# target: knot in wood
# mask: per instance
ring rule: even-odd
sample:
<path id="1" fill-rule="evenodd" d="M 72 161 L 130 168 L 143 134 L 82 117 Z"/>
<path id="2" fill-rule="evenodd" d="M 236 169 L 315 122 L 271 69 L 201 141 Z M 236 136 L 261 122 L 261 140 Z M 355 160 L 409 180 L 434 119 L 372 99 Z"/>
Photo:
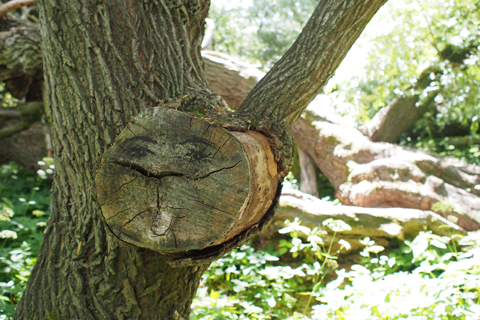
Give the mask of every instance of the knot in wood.
<path id="1" fill-rule="evenodd" d="M 266 138 L 258 132 L 230 132 L 220 127 L 175 110 L 158 107 L 144 110 L 129 123 L 116 139 L 113 145 L 103 156 L 95 178 L 98 200 L 106 222 L 114 234 L 124 241 L 142 247 L 165 253 L 175 253 L 201 249 L 222 244 L 259 222 L 270 207 L 274 198 L 278 183 L 277 167 Z"/>

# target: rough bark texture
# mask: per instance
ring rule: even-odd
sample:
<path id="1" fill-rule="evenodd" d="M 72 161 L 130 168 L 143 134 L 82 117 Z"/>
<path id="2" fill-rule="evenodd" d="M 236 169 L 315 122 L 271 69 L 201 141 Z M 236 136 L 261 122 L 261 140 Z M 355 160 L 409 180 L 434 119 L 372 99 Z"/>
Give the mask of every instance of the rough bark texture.
<path id="1" fill-rule="evenodd" d="M 94 174 L 100 158 L 131 118 L 145 108 L 154 106 L 161 100 L 172 99 L 206 88 L 201 67 L 200 46 L 203 23 L 208 7 L 204 1 L 176 5 L 162 2 L 112 1 L 85 1 L 39 1 L 47 102 L 50 108 L 55 159 L 55 180 L 52 192 L 52 215 L 46 228 L 43 245 L 16 314 L 16 319 L 182 319 L 188 318 L 191 302 L 201 275 L 209 264 L 175 268 L 171 267 L 162 254 L 127 244 L 114 236 L 103 221 L 95 193 Z"/>
<path id="2" fill-rule="evenodd" d="M 263 104 L 268 100 L 257 101 L 261 115 L 252 109 L 229 114 L 218 95 L 211 92 L 206 85 L 200 51 L 201 37 L 208 8 L 208 0 L 169 2 L 163 0 L 147 2 L 111 0 L 99 2 L 94 0 L 60 1 L 42 0 L 39 4 L 47 104 L 50 111 L 56 170 L 52 198 L 52 214 L 46 229 L 44 243 L 17 311 L 16 319 L 186 319 L 189 314 L 190 304 L 202 273 L 208 265 L 193 261 L 192 265 L 177 263 L 175 268 L 168 264 L 169 256 L 120 241 L 108 228 L 101 210 L 101 189 L 98 199 L 94 181 L 97 170 L 101 171 L 109 150 L 130 121 L 143 110 L 166 104 L 178 106 L 179 110 L 211 123 L 218 123 L 243 132 L 251 128 L 266 134 L 275 160 L 281 166 L 280 175 L 284 174 L 293 154 L 293 144 L 287 128 L 274 122 L 294 118 L 291 99 L 275 106 L 284 117 L 268 119 L 268 126 L 255 123 L 262 116 L 268 116 Z M 374 0 L 357 3 L 351 0 L 341 1 L 323 0 L 296 47 L 289 56 L 283 69 L 298 64 L 296 74 L 304 67 L 303 62 L 313 66 L 305 78 L 302 71 L 300 84 L 294 77 L 281 83 L 293 82 L 293 87 L 283 87 L 284 93 L 302 90 L 304 85 L 318 80 L 318 75 L 325 73 L 324 82 L 329 78 L 372 15 L 385 0 Z M 272 204 L 261 220 L 254 214 L 237 230 L 242 233 L 218 251 L 229 249 L 260 229 L 271 216 L 281 188 L 277 188 Z M 164 215 L 156 215 L 149 226 L 160 233 L 168 231 L 169 222 Z M 250 141 L 247 134 L 234 135 L 244 148 L 246 154 L 260 148 Z M 295 95 L 301 101 L 306 101 L 320 86 Z M 259 206 L 250 199 L 244 202 L 246 212 Z M 228 232 L 212 243 L 230 238 L 232 234 Z M 169 177 L 154 176 L 155 179 L 163 180 Z M 250 183 L 250 189 L 256 189 L 255 183 Z M 339 39 L 329 36 L 343 34 Z M 157 209 L 160 202 L 157 189 Z M 272 128 L 284 128 L 277 132 Z"/>
<path id="3" fill-rule="evenodd" d="M 39 0 L 46 94 L 46 102 L 50 109 L 55 160 L 55 181 L 52 193 L 52 215 L 48 223 L 42 248 L 17 311 L 16 319 L 186 319 L 201 275 L 209 264 L 199 264 L 174 268 L 168 262 L 168 256 L 121 241 L 111 232 L 104 220 L 94 183 L 95 173 L 101 165 L 102 157 L 129 122 L 143 110 L 167 103 L 177 103 L 180 109 L 204 117 L 203 111 L 224 112 L 220 99 L 208 90 L 203 73 L 200 52 L 201 35 L 208 6 L 208 1 L 167 2 L 162 0 L 149 2 L 110 0 L 101 2 L 90 0 L 67 1 Z M 367 22 L 385 0 L 341 1 L 323 0 L 295 46 L 254 91 L 238 115 L 251 122 L 251 128 L 261 130 L 279 139 L 271 139 L 283 153 L 275 154 L 276 161 L 288 160 L 293 149 L 288 129 L 278 121 L 290 126 L 330 77 Z M 267 216 L 274 214 L 270 207 Z M 21 81 L 34 81 L 27 77 Z"/>
<path id="4" fill-rule="evenodd" d="M 438 212 L 446 216 L 453 215 L 458 218 L 457 224 L 466 230 L 476 230 L 480 228 L 480 202 L 479 191 L 473 187 L 480 183 L 480 168 L 452 158 L 442 158 L 433 154 L 429 154 L 386 143 L 374 143 L 356 129 L 330 121 L 327 113 L 320 115 L 310 114 L 311 124 L 302 118 L 295 123 L 292 131 L 297 142 L 313 158 L 337 191 L 336 195 L 343 204 L 366 207 L 399 207 L 432 210 L 435 203 L 442 201 L 445 205 Z M 330 106 L 321 106 L 320 112 L 328 110 Z"/>

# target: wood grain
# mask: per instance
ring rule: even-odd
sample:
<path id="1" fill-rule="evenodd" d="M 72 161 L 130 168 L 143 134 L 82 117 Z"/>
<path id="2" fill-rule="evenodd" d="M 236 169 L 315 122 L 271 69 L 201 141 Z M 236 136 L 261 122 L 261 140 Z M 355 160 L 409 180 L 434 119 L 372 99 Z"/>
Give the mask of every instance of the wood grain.
<path id="1" fill-rule="evenodd" d="M 270 206 L 278 183 L 276 168 L 266 138 L 258 133 L 231 133 L 224 129 L 175 110 L 158 107 L 144 110 L 120 133 L 114 144 L 104 155 L 96 175 L 97 195 L 105 220 L 113 232 L 121 239 L 127 242 L 161 252 L 176 252 L 200 249 L 224 242 L 259 221 Z"/>

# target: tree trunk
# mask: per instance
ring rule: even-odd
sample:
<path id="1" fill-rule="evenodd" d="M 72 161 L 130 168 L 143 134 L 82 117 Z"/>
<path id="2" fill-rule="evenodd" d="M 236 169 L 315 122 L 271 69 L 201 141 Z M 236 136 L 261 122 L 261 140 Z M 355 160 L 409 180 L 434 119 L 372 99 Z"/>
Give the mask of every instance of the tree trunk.
<path id="1" fill-rule="evenodd" d="M 263 115 L 246 111 L 237 117 L 226 112 L 218 96 L 209 92 L 203 73 L 200 52 L 201 37 L 209 3 L 205 1 L 192 1 L 181 3 L 118 1 L 46 1 L 39 1 L 47 105 L 50 109 L 55 159 L 55 174 L 52 195 L 52 214 L 47 226 L 43 245 L 16 314 L 17 319 L 182 319 L 188 318 L 191 302 L 202 273 L 209 266 L 206 262 L 245 239 L 271 217 L 275 203 L 269 190 L 271 206 L 258 223 L 258 214 L 250 215 L 259 207 L 255 203 L 265 194 L 257 190 L 251 164 L 258 161 L 249 158 L 260 152 L 264 144 L 224 133 L 227 138 L 216 137 L 223 129 L 210 122 L 245 131 L 250 127 L 266 131 L 276 159 L 282 166 L 289 163 L 288 155 L 277 150 L 292 150 L 285 135 L 278 139 L 276 132 L 267 133 L 267 127 L 246 125 Z M 187 171 L 192 161 L 225 156 L 229 150 L 222 150 L 222 139 L 233 142 L 247 173 L 239 186 L 245 191 L 238 200 L 241 209 L 233 208 L 241 225 L 226 221 L 227 232 L 218 234 L 213 238 L 189 241 L 189 236 L 198 239 L 191 224 L 202 217 L 176 215 L 176 200 L 182 190 L 171 186 L 175 182 L 186 180 L 192 185 L 203 178 Z M 317 76 L 327 67 L 331 75 L 341 59 L 334 52 L 342 48 L 342 57 L 384 0 L 355 2 L 325 0 L 320 5 L 300 41 L 314 41 L 309 59 L 316 67 L 310 72 Z M 192 120 L 179 123 L 179 129 L 184 130 L 197 116 L 205 131 L 195 133 L 185 141 L 164 141 L 161 134 L 155 133 L 152 125 L 168 122 L 161 114 L 143 109 L 176 108 Z M 347 42 L 318 42 L 318 28 L 326 30 L 325 36 L 347 32 L 341 37 Z M 132 229 L 126 237 L 122 231 L 127 224 L 134 222 L 152 232 L 146 240 L 138 240 L 145 233 Z M 277 104 L 277 108 L 284 109 L 272 122 L 293 119 L 301 113 Z M 145 194 L 132 198 L 128 191 L 135 180 L 147 187 Z M 177 162 L 151 156 L 174 148 L 181 159 Z M 220 159 L 221 165 L 206 166 L 205 178 L 228 169 Z M 183 232 L 183 220 L 193 233 L 175 242 L 177 232 Z M 211 214 L 221 208 L 203 208 L 213 217 L 229 217 L 233 212 Z M 201 202 L 206 186 L 199 186 L 191 199 Z M 112 190 L 116 180 L 107 176 L 114 171 L 125 182 Z M 290 58 L 294 62 L 303 60 L 302 50 L 295 49 L 299 56 Z M 334 50 L 326 54 L 316 50 L 333 45 Z M 132 213 L 125 204 L 132 199 L 136 207 Z M 104 165 L 109 163 L 121 165 L 111 170 Z M 125 214 L 123 222 L 110 219 Z M 335 64 L 329 63 L 328 55 L 337 59 Z M 169 118 L 174 124 L 184 116 Z M 154 235 L 166 239 L 158 243 Z M 234 162 L 229 168 L 237 167 L 239 162 Z M 116 209 L 106 208 L 115 203 Z M 251 108 L 255 99 L 249 99 Z M 174 268 L 169 262 L 178 262 Z M 215 220 L 203 222 L 217 224 Z M 110 231 L 111 226 L 121 227 Z M 151 124 L 140 123 L 144 119 Z"/>
<path id="2" fill-rule="evenodd" d="M 308 153 L 307 153 L 300 148 L 298 150 L 300 169 L 300 190 L 308 194 L 318 197 L 317 183 L 316 176 L 315 168 L 315 164 L 313 160 Z"/>
<path id="3" fill-rule="evenodd" d="M 200 63 L 200 37 L 208 6 L 205 2 L 197 3 L 198 7 L 178 7 L 119 1 L 111 1 L 96 5 L 93 1 L 69 2 L 39 1 L 47 100 L 52 120 L 52 134 L 55 158 L 55 174 L 52 195 L 52 214 L 45 232 L 43 245 L 16 314 L 16 319 L 188 319 L 191 302 L 202 274 L 209 263 L 175 268 L 168 264 L 165 255 L 122 242 L 112 234 L 103 220 L 94 185 L 94 177 L 100 158 L 131 118 L 141 110 L 158 105 L 160 101 L 170 99 L 206 88 Z"/>

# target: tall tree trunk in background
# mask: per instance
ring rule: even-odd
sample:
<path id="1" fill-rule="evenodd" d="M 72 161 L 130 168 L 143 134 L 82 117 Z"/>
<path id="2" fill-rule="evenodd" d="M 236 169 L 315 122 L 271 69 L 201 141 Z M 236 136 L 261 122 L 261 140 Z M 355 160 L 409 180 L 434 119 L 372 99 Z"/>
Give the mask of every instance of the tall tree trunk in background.
<path id="1" fill-rule="evenodd" d="M 301 171 L 300 174 L 301 175 L 300 180 L 300 190 L 308 194 L 318 197 L 318 193 L 316 176 L 315 167 L 315 163 L 311 156 L 300 148 L 298 150 L 299 162 Z"/>
<path id="2" fill-rule="evenodd" d="M 438 93 L 438 91 L 433 91 L 420 104 L 418 95 L 404 97 L 400 97 L 395 99 L 388 105 L 379 110 L 372 119 L 358 129 L 363 133 L 372 141 L 379 142 L 385 142 L 396 143 L 402 134 L 408 130 L 421 118 L 429 111 L 435 110 L 434 100 Z"/>
<path id="3" fill-rule="evenodd" d="M 257 231 L 271 216 L 277 194 L 262 196 L 265 188 L 256 187 L 256 164 L 266 157 L 266 168 L 257 171 L 267 174 L 270 183 L 277 178 L 274 157 L 282 177 L 291 161 L 293 146 L 288 129 L 326 82 L 373 15 L 386 0 L 341 1 L 325 0 L 321 2 L 296 43 L 240 108 L 241 113 L 228 113 L 219 97 L 208 89 L 203 73 L 200 50 L 204 22 L 209 5 L 208 1 L 166 2 L 162 0 L 149 2 L 109 0 L 55 1 L 40 0 L 39 4 L 47 103 L 50 109 L 56 169 L 52 194 L 52 214 L 46 228 L 43 245 L 16 314 L 16 319 L 186 319 L 201 276 L 211 260 Z M 203 192 L 214 189 L 224 192 L 225 185 L 228 192 L 245 194 L 242 207 L 212 207 Z M 183 202 L 181 186 L 185 186 L 196 205 L 215 218 L 202 225 L 201 234 L 190 223 L 198 221 L 193 207 L 176 207 Z M 207 224 L 215 231 L 234 216 L 247 229 L 237 229 L 239 224 L 232 224 L 220 244 L 214 242 L 198 249 L 195 244 L 210 241 Z M 242 181 L 219 179 L 220 187 L 214 186 L 214 178 L 239 169 Z M 188 140 L 178 142 L 164 124 L 189 134 Z M 273 203 L 262 218 L 256 211 L 254 222 L 249 214 L 262 206 L 267 207 L 266 202 Z M 210 162 L 222 161 L 225 166 L 215 167 Z M 205 170 L 198 174 L 189 165 Z M 145 209 L 135 214 L 131 211 L 141 207 Z M 133 224 L 145 229 L 128 229 Z M 238 131 L 229 134 L 224 128 Z M 225 196 L 225 204 L 232 198 Z"/>

